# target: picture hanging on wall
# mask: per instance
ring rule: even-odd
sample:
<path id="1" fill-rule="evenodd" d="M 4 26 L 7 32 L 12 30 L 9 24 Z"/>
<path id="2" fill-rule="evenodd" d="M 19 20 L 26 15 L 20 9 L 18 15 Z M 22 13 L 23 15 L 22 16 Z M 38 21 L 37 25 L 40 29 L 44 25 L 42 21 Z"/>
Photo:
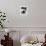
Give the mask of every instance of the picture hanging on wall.
<path id="1" fill-rule="evenodd" d="M 31 13 L 31 8 L 32 4 L 31 0 L 22 0 L 18 3 L 20 4 L 17 4 L 20 9 L 19 8 L 20 12 L 19 10 L 20 16 L 29 16 Z"/>
<path id="2" fill-rule="evenodd" d="M 23 16 L 27 16 L 28 14 L 28 7 L 26 6 L 22 6 L 24 5 L 20 6 L 20 15 Z"/>

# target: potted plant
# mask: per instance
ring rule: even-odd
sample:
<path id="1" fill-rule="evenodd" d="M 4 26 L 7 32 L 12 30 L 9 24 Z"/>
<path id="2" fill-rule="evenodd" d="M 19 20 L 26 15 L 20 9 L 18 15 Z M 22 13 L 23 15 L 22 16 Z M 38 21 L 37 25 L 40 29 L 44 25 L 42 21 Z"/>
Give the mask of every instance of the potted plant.
<path id="1" fill-rule="evenodd" d="M 6 19 L 6 16 L 4 12 L 0 11 L 0 27 L 3 28 L 4 28 L 4 23 Z"/>

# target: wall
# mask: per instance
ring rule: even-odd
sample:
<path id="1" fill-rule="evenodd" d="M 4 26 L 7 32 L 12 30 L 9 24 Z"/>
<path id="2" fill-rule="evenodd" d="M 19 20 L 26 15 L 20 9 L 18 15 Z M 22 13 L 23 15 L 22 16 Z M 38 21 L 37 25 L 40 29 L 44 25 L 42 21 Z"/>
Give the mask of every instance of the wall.
<path id="1" fill-rule="evenodd" d="M 2 9 L 2 11 L 5 11 L 8 19 L 8 21 L 6 25 L 8 27 L 46 27 L 46 0 L 6 0 L 8 1 L 4 0 L 0 0 L 0 9 Z M 20 16 L 20 6 L 22 6 L 23 5 L 28 7 L 28 11 L 26 15 L 29 15 L 27 16 Z M 31 9 L 32 9 L 32 10 L 31 11 Z"/>
<path id="2" fill-rule="evenodd" d="M 24 5 L 24 6 L 27 6 L 29 10 L 28 11 L 30 10 L 29 4 L 30 0 L 29 1 L 28 0 L 26 1 L 26 0 L 7 0 L 7 1 L 6 0 L 2 0 L 0 1 L 0 5 L 1 7 L 0 8 L 1 10 L 6 12 L 7 18 L 8 19 L 8 23 L 6 24 L 6 27 L 16 27 L 16 26 L 25 26 L 25 24 L 27 25 L 28 23 L 31 24 L 29 23 L 30 22 L 29 20 L 30 20 L 31 15 L 30 17 L 23 16 L 24 17 L 20 16 L 20 6 L 22 5 L 22 6 Z M 26 21 L 29 21 L 29 22 Z M 20 1 L 22 1 L 20 2 Z M 29 13 L 30 14 L 30 12 Z M 22 4 L 21 3 L 22 3 Z M 27 23 L 27 24 L 26 24 Z"/>
<path id="3" fill-rule="evenodd" d="M 8 21 L 5 26 L 8 27 L 8 30 L 9 28 L 12 29 L 12 32 L 14 29 L 15 31 L 26 31 L 26 35 L 28 32 L 30 32 L 30 31 L 46 31 L 46 0 L 32 0 L 31 2 L 30 0 L 24 0 L 25 2 L 22 2 L 20 3 L 20 1 L 23 1 L 23 0 L 0 0 L 0 8 L 3 11 L 6 12 L 7 17 Z M 25 14 L 30 16 L 20 16 L 20 7 L 21 5 L 28 6 L 28 14 Z M 22 33 L 22 35 L 25 34 L 25 33 L 21 32 Z M 23 4 L 20 4 L 23 3 Z M 16 36 L 17 36 L 17 33 Z M 32 8 L 30 9 L 30 8 Z M 32 11 L 31 10 L 32 9 Z M 26 2 L 26 3 L 25 3 Z M 31 4 L 32 4 L 32 5 Z M 13 27 L 13 28 L 12 27 Z M 46 32 L 45 33 L 46 33 Z"/>
<path id="4" fill-rule="evenodd" d="M 46 19 L 46 2 L 45 4 L 46 0 L 32 0 L 32 26 L 35 26 L 46 27 L 46 23 L 45 25 L 46 21 L 45 22 Z"/>

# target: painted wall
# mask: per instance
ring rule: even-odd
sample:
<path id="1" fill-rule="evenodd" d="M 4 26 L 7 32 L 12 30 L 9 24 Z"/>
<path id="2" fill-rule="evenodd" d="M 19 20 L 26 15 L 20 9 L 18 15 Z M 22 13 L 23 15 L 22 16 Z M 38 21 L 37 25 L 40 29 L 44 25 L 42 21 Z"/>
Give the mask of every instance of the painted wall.
<path id="1" fill-rule="evenodd" d="M 26 34 L 31 31 L 46 31 L 46 27 L 45 29 L 46 25 L 46 0 L 31 0 L 33 1 L 27 0 L 0 0 L 0 9 L 5 12 L 6 12 L 8 23 L 7 21 L 5 26 L 8 27 L 32 27 L 30 28 L 12 28 L 13 30 L 18 31 L 27 31 L 25 33 L 21 32 L 20 32 L 22 35 L 26 33 Z M 20 6 L 22 6 L 23 5 L 28 7 L 28 12 L 29 13 L 25 14 L 29 16 L 20 16 Z M 16 37 L 19 38 L 17 36 L 19 35 L 16 34 Z M 32 12 L 31 10 L 32 8 Z M 21 3 L 22 3 L 22 4 L 21 5 Z M 31 4 L 32 4 L 32 5 L 31 6 Z M 31 8 L 31 9 L 30 10 L 30 8 Z M 18 40 L 19 39 L 17 39 L 17 40 Z"/>
<path id="2" fill-rule="evenodd" d="M 46 18 L 46 2 L 45 4 L 46 0 L 32 0 L 32 26 L 35 26 L 46 27 L 46 20 L 45 22 Z"/>
<path id="3" fill-rule="evenodd" d="M 30 4 L 29 6 L 30 0 L 29 1 L 27 0 L 28 1 L 24 0 L 6 0 L 8 1 L 4 0 L 1 0 L 0 3 L 0 7 L 1 5 L 0 9 L 3 11 L 5 11 L 7 16 L 8 22 L 6 25 L 7 27 L 11 27 L 20 26 L 25 26 L 25 24 L 28 25 L 29 23 L 31 21 L 29 21 L 31 17 L 31 16 L 30 17 L 26 16 L 23 16 L 23 18 L 20 14 L 21 10 L 21 6 L 26 6 L 28 10 L 28 12 L 27 10 L 28 14 L 25 14 L 28 15 L 29 14 L 30 16 L 30 14 L 29 9 L 30 11 Z M 27 22 L 28 20 L 29 22 Z"/>
<path id="4" fill-rule="evenodd" d="M 6 25 L 7 27 L 46 27 L 46 0 L 0 0 L 0 8 L 1 10 L 6 12 L 7 18 L 8 21 Z M 22 11 L 20 10 L 20 6 L 26 6 L 29 9 L 27 10 L 27 14 L 25 14 L 25 16 L 22 16 L 20 15 L 20 11 Z M 32 9 L 32 10 L 31 10 Z M 27 16 L 26 16 L 27 15 Z"/>

